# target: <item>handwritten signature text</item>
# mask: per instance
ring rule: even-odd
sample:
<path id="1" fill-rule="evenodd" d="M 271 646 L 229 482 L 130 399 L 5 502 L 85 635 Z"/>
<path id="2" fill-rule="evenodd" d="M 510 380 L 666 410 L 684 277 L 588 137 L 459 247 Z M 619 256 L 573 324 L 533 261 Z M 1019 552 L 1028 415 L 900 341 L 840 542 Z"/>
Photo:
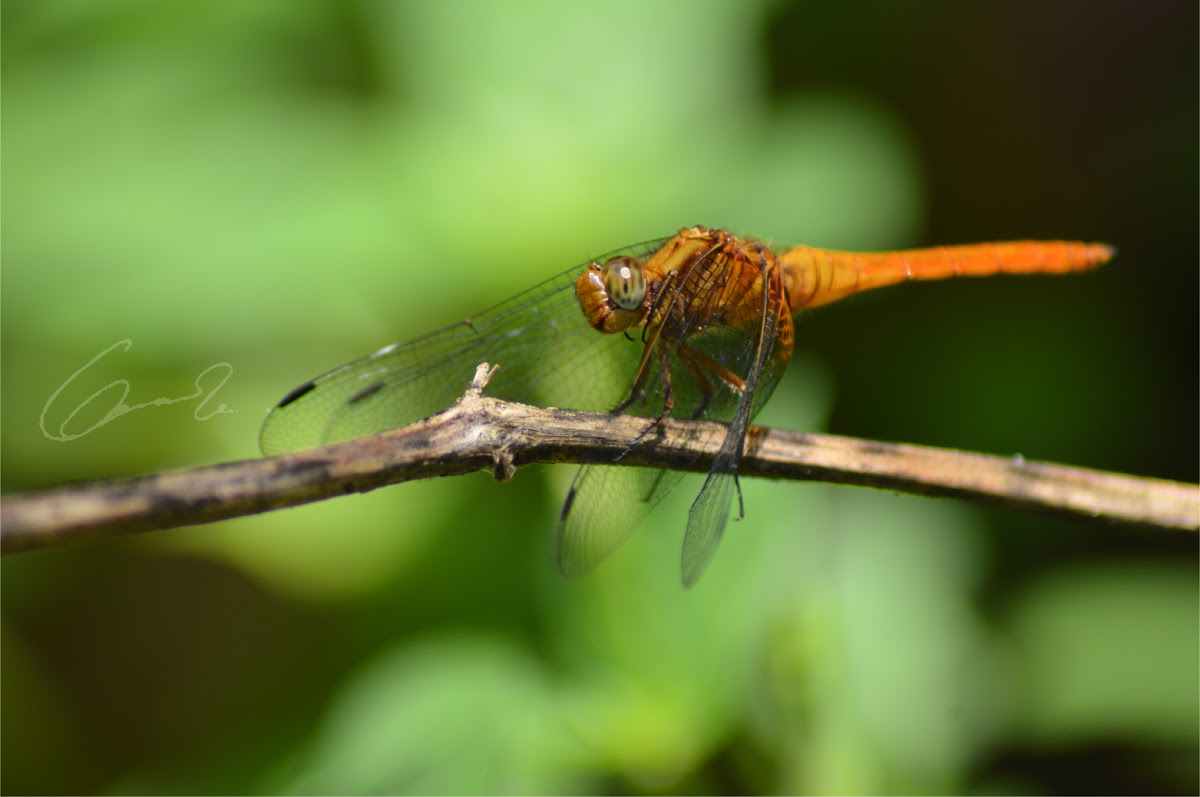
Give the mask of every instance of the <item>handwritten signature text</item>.
<path id="1" fill-rule="evenodd" d="M 53 441 L 67 442 L 81 438 L 120 417 L 137 410 L 153 406 L 160 406 L 189 401 L 204 396 L 193 412 L 195 419 L 201 421 L 207 420 L 219 414 L 235 413 L 222 402 L 204 415 L 205 408 L 233 374 L 233 365 L 225 362 L 215 363 L 198 374 L 194 381 L 196 390 L 188 395 L 177 397 L 159 397 L 146 402 L 131 405 L 126 402 L 131 389 L 130 381 L 123 379 L 114 380 L 93 393 L 72 409 L 56 430 L 48 430 L 46 418 L 59 396 L 84 373 L 107 355 L 120 347 L 127 351 L 134 345 L 132 339 L 123 339 L 103 350 L 73 374 L 51 394 L 39 417 L 39 426 L 44 436 Z M 67 432 L 68 427 L 78 415 L 114 388 L 120 389 L 120 396 L 104 416 L 82 432 Z M 213 371 L 225 373 L 215 385 L 207 389 L 201 384 L 207 375 Z"/>

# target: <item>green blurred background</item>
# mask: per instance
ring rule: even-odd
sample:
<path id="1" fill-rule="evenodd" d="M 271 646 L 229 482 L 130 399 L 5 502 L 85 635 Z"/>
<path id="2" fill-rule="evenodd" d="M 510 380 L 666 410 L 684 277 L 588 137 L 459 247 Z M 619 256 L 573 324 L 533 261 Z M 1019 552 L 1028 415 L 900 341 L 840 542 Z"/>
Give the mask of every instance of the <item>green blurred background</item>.
<path id="1" fill-rule="evenodd" d="M 1120 258 L 1094 275 L 904 285 L 818 311 L 800 321 L 796 357 L 762 424 L 986 451 L 1193 481 L 1197 479 L 1197 24 L 1196 3 L 727 1 L 507 2 L 9 0 L 3 4 L 3 160 L 2 467 L 4 492 L 252 457 L 264 412 L 293 385 L 346 360 L 466 316 L 593 255 L 702 222 L 786 243 L 865 249 L 1031 237 L 1103 240 L 1119 246 Z M 958 503 L 812 484 L 746 482 L 746 510 L 696 590 L 679 589 L 676 559 L 694 483 L 686 482 L 612 560 L 579 582 L 555 575 L 549 543 L 570 468 L 527 468 L 503 486 L 484 475 L 406 485 L 269 515 L 3 561 L 2 784 L 5 793 L 1197 792 L 1198 606 L 1195 537 L 1036 517 Z M 126 338 L 134 342 L 88 369 L 45 414 L 48 427 L 109 381 L 128 379 L 130 404 L 193 393 L 195 376 L 217 362 L 233 368 L 215 400 L 235 412 L 197 421 L 195 401 L 140 409 L 69 443 L 47 439 L 38 426 L 49 396 L 97 353 Z M 103 417 L 111 392 L 77 415 L 78 430 Z"/>

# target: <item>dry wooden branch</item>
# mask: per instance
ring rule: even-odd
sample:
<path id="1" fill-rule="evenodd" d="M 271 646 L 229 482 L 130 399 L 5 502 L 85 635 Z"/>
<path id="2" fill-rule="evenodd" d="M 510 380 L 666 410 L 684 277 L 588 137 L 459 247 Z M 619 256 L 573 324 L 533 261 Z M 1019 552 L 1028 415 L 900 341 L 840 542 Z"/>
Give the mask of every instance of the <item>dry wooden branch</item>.
<path id="1" fill-rule="evenodd" d="M 453 408 L 403 428 L 307 451 L 273 457 L 53 489 L 34 494 L 5 496 L 0 502 L 0 550 L 5 554 L 56 547 L 89 539 L 204 523 L 277 509 L 420 478 L 456 475 L 490 467 L 501 481 L 510 478 L 516 467 L 534 463 L 610 463 L 623 454 L 618 465 L 706 471 L 726 429 L 715 423 L 666 420 L 631 448 L 648 427 L 646 418 L 536 408 L 483 397 L 482 388 L 490 374 L 482 365 L 470 390 Z M 1196 531 L 1200 526 L 1200 485 L 959 451 L 751 427 L 740 471 L 741 475 L 858 485 L 925 495 L 967 498 L 1005 506 L 1158 528 Z"/>

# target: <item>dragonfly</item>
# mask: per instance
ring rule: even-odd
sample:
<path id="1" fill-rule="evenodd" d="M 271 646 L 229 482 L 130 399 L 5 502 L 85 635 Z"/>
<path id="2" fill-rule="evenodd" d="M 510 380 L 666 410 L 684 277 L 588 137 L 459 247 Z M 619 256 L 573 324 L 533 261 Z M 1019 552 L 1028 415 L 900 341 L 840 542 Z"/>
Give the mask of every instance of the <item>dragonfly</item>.
<path id="1" fill-rule="evenodd" d="M 683 586 L 692 587 L 712 559 L 738 496 L 738 519 L 744 512 L 737 475 L 749 424 L 771 395 L 790 361 L 795 341 L 793 315 L 867 290 L 908 281 L 1000 274 L 1058 274 L 1092 269 L 1112 259 L 1116 250 L 1104 244 L 1061 241 L 1022 241 L 963 245 L 873 253 L 846 252 L 802 246 L 779 251 L 760 240 L 696 225 L 673 236 L 620 249 L 568 270 L 466 320 L 344 364 L 291 390 L 269 413 L 260 432 L 260 448 L 269 455 L 319 446 L 403 426 L 449 407 L 466 391 L 478 363 L 499 365 L 487 388 L 489 395 L 514 402 L 586 411 L 624 413 L 646 418 L 646 430 L 631 446 L 649 444 L 654 427 L 667 418 L 716 420 L 725 424 L 724 438 L 689 513 L 680 562 Z M 584 464 L 577 471 L 562 508 L 555 537 L 557 567 L 568 578 L 587 573 L 617 549 L 682 477 L 683 471 L 617 466 L 613 464 Z"/>

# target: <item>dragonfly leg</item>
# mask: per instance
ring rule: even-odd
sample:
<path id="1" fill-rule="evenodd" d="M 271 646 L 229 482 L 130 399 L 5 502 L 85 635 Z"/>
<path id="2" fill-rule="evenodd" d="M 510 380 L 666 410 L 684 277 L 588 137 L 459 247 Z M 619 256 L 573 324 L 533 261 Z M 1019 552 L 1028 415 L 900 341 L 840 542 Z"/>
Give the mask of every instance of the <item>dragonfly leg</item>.
<path id="1" fill-rule="evenodd" d="M 648 333 L 643 332 L 644 345 L 627 398 L 614 407 L 610 414 L 620 414 L 633 405 L 641 401 L 645 396 L 645 388 L 649 373 L 649 362 L 661 334 L 662 328 L 660 324 Z M 670 384 L 668 380 L 665 384 Z"/>
<path id="2" fill-rule="evenodd" d="M 639 442 L 652 430 L 662 422 L 665 418 L 669 416 L 674 406 L 675 399 L 671 384 L 669 355 L 661 346 L 658 355 L 660 367 L 660 374 L 663 386 L 663 409 L 652 421 L 646 429 L 633 441 L 634 446 Z"/>
<path id="3" fill-rule="evenodd" d="M 702 394 L 702 401 L 692 414 L 693 419 L 701 417 L 715 395 L 714 388 L 704 374 L 705 368 L 738 394 L 743 393 L 745 388 L 745 382 L 733 372 L 699 349 L 681 343 L 677 351 L 679 358 L 698 385 Z"/>
<path id="4" fill-rule="evenodd" d="M 743 393 L 745 389 L 745 381 L 735 373 L 718 362 L 701 350 L 691 347 L 681 347 L 680 355 L 682 360 L 684 355 L 682 349 L 687 348 L 687 357 L 694 358 L 697 363 L 707 369 L 737 393 Z"/>
<path id="5" fill-rule="evenodd" d="M 667 417 L 674 406 L 674 394 L 671 388 L 670 363 L 669 356 L 664 346 L 660 348 L 659 355 L 661 372 L 664 388 L 664 408 L 662 413 L 656 418 L 648 426 L 622 455 L 626 453 Z M 701 409 L 707 404 L 712 395 L 711 389 L 702 373 L 685 359 L 682 353 L 683 349 L 691 347 L 680 346 L 679 352 L 689 371 L 700 383 L 705 397 Z M 661 483 L 668 474 L 668 470 L 660 470 L 641 497 L 642 501 L 649 502 L 658 490 Z"/>
<path id="6" fill-rule="evenodd" d="M 658 355 L 660 371 L 663 387 L 663 409 L 614 461 L 619 461 L 625 456 L 665 419 L 670 413 L 674 406 L 674 396 L 671 385 L 669 356 L 664 347 L 659 347 Z M 649 369 L 642 369 L 641 374 L 632 387 L 630 393 L 630 398 L 624 401 L 613 410 L 613 414 L 618 414 L 645 397 L 645 383 L 648 377 Z M 643 363 L 648 358 L 643 354 Z M 656 334 L 653 339 L 658 339 Z"/>
<path id="7" fill-rule="evenodd" d="M 639 376 L 634 382 L 629 390 L 628 397 L 615 406 L 609 414 L 618 415 L 623 413 L 630 407 L 641 402 L 646 396 L 646 383 L 648 376 L 648 371 L 643 370 Z M 663 412 L 662 416 L 665 416 L 669 411 L 669 409 Z"/>

